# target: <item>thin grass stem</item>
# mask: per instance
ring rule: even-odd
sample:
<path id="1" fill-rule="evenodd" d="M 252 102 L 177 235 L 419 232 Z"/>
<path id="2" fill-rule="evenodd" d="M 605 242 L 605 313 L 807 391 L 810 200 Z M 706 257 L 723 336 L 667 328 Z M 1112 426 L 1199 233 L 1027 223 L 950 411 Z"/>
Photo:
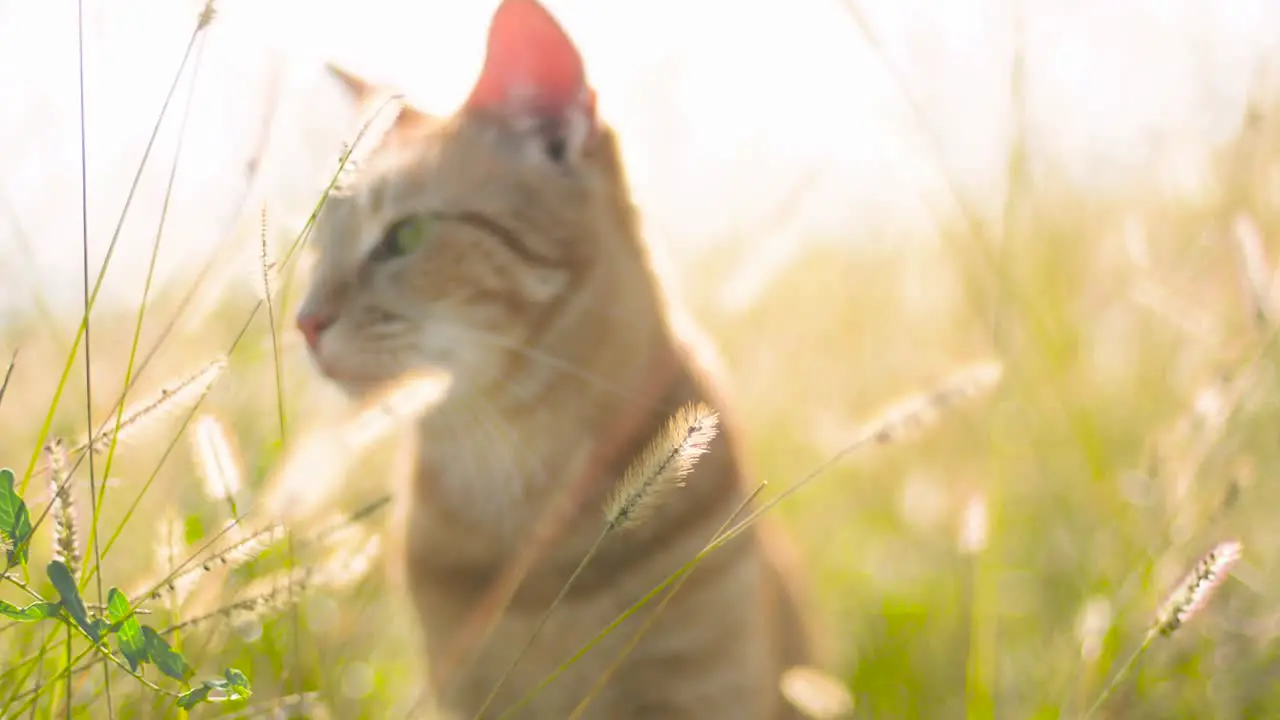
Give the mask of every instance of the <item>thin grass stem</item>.
<path id="1" fill-rule="evenodd" d="M 90 314 L 98 296 L 132 202 L 169 105 L 176 91 L 197 40 L 205 26 L 198 22 L 189 40 L 178 68 L 161 107 L 131 184 L 88 302 L 70 349 L 53 397 L 40 430 L 35 450 L 24 473 L 19 492 L 24 495 L 42 450 L 44 438 L 48 436 L 55 415 L 88 324 Z"/>
<path id="2" fill-rule="evenodd" d="M 681 588 L 691 575 L 692 571 L 680 578 L 663 597 L 660 603 L 648 616 L 610 666 L 606 668 L 573 711 L 569 720 L 575 720 L 581 716 L 588 706 L 591 700 L 595 697 L 638 644 L 640 640 L 664 610 L 672 598 Z M 722 534 L 737 517 L 751 505 L 767 486 L 767 482 L 761 482 L 752 492 L 748 494 L 734 511 L 725 520 L 712 535 L 712 539 Z"/>

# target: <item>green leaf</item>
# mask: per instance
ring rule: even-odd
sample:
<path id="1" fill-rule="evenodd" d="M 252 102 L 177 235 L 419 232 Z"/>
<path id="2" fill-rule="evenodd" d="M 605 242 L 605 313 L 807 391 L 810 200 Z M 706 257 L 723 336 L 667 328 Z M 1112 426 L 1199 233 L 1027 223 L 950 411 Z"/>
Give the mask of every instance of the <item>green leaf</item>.
<path id="1" fill-rule="evenodd" d="M 15 489 L 15 474 L 8 468 L 0 468 L 0 529 L 9 540 L 12 546 L 6 550 L 6 569 L 15 565 L 25 565 L 28 557 L 27 544 L 32 533 L 32 528 L 29 512 L 24 502 Z"/>
<path id="2" fill-rule="evenodd" d="M 245 699 L 252 695 L 248 678 L 240 671 L 233 668 L 229 668 L 224 671 L 224 678 L 203 681 L 199 687 L 192 688 L 177 698 L 177 706 L 188 710 L 203 702 L 221 702 L 234 699 Z M 215 697 L 211 696 L 214 691 L 220 694 Z"/>
<path id="3" fill-rule="evenodd" d="M 61 607 L 58 603 L 42 602 L 35 602 L 25 607 L 18 607 L 4 601 L 0 601 L 0 615 L 21 622 L 28 622 L 55 617 L 59 612 Z"/>
<path id="4" fill-rule="evenodd" d="M 90 622 L 85 604 L 80 596 L 74 577 L 66 565 L 59 561 L 55 560 L 49 563 L 47 567 L 48 576 L 61 598 L 61 604 L 68 614 L 91 639 L 96 643 L 101 640 L 101 625 Z"/>
<path id="5" fill-rule="evenodd" d="M 210 683 L 205 683 L 200 686 L 193 688 L 182 694 L 177 698 L 177 703 L 178 707 L 188 710 L 203 702 L 207 702 L 210 693 L 214 688 Z"/>
<path id="6" fill-rule="evenodd" d="M 148 657 L 165 675 L 178 680 L 187 680 L 193 673 L 192 669 L 182 655 L 171 647 L 151 626 L 143 625 L 141 628 Z"/>
<path id="7" fill-rule="evenodd" d="M 122 626 L 128 619 L 132 619 L 132 609 L 127 598 L 118 588 L 113 586 L 108 590 L 106 614 L 108 620 L 114 630 L 118 631 L 118 626 Z"/>
<path id="8" fill-rule="evenodd" d="M 140 624 L 134 615 L 127 598 L 117 587 L 111 587 L 108 592 L 107 617 L 115 634 L 118 648 L 134 672 L 148 660 L 148 653 Z"/>
<path id="9" fill-rule="evenodd" d="M 228 668 L 224 672 L 230 691 L 235 697 L 244 698 L 250 697 L 252 694 L 249 678 L 242 672 L 234 668 Z"/>
<path id="10" fill-rule="evenodd" d="M 187 517 L 184 523 L 184 539 L 187 545 L 192 545 L 203 539 L 205 535 L 204 527 L 200 516 L 194 514 Z"/>

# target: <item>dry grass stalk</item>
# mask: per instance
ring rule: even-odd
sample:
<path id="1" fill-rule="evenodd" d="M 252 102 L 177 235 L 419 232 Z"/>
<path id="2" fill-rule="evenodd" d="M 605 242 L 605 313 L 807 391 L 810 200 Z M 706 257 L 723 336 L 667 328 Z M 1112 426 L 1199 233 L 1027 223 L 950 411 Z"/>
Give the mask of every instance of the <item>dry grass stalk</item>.
<path id="1" fill-rule="evenodd" d="M 629 466 L 623 478 L 606 504 L 605 513 L 608 529 L 624 528 L 642 521 L 644 517 L 669 490 L 682 485 L 700 457 L 705 453 L 718 430 L 718 415 L 703 403 L 694 403 L 681 408 L 670 420 L 663 430 Z"/>
<path id="2" fill-rule="evenodd" d="M 892 404 L 871 421 L 858 433 L 858 437 L 868 437 L 881 444 L 896 442 L 937 422 L 945 412 L 965 401 L 984 395 L 994 388 L 1002 377 L 1003 369 L 999 363 L 984 363 L 968 367 L 953 374 L 932 391 L 906 397 Z"/>
<path id="3" fill-rule="evenodd" d="M 1265 244 L 1261 231 L 1251 216 L 1242 214 L 1233 221 L 1230 233 L 1235 241 L 1240 267 L 1243 290 L 1250 307 L 1251 314 L 1259 328 L 1265 329 L 1271 325 L 1274 312 L 1272 296 L 1272 271 L 1266 255 Z"/>
<path id="4" fill-rule="evenodd" d="M 415 420 L 444 398 L 450 385 L 449 377 L 442 372 L 424 372 L 411 375 L 389 385 L 387 389 L 377 394 L 344 422 L 325 425 L 296 442 L 269 483 L 262 507 L 270 517 L 298 521 L 309 516 L 322 506 L 341 483 L 348 468 L 361 452 L 406 422 Z"/>
<path id="5" fill-rule="evenodd" d="M 299 601 L 304 591 L 311 587 L 312 573 L 309 568 L 301 568 L 290 571 L 283 571 L 263 578 L 252 584 L 236 599 L 205 613 L 187 619 L 168 628 L 166 633 L 191 629 L 219 620 L 240 623 L 258 620 L 283 611 Z"/>
<path id="6" fill-rule="evenodd" d="M 369 573 L 382 550 L 381 537 L 355 525 L 348 525 L 333 535 L 326 545 L 330 550 L 330 555 L 312 569 L 310 583 L 311 587 L 323 587 L 331 589 L 343 589 L 349 587 Z"/>
<path id="7" fill-rule="evenodd" d="M 1148 276 L 1142 276 L 1134 282 L 1131 295 L 1134 302 L 1150 311 L 1156 316 L 1181 332 L 1207 346 L 1211 346 L 1222 342 L 1221 331 L 1212 318 L 1200 306 L 1181 298 Z"/>
<path id="8" fill-rule="evenodd" d="M 227 366 L 227 360 L 221 356 L 171 387 L 162 389 L 157 396 L 135 404 L 126 410 L 118 427 L 105 428 L 89 441 L 84 441 L 73 450 L 72 454 L 78 455 L 89 449 L 96 453 L 104 452 L 114 441 L 118 442 L 151 426 L 152 422 L 163 417 L 162 411 L 172 411 L 184 405 L 193 404 L 206 394 Z"/>
<path id="9" fill-rule="evenodd" d="M 239 540 L 220 550 L 214 552 L 199 561 L 189 561 L 162 583 L 148 582 L 143 586 L 156 588 L 150 594 L 151 599 L 157 599 L 168 593 L 185 596 L 199 580 L 202 576 L 221 568 L 231 569 L 252 561 L 284 537 L 283 527 L 277 523 L 273 523 Z"/>
<path id="10" fill-rule="evenodd" d="M 1198 518 L 1205 510 L 1205 503 L 1186 501 L 1188 496 L 1214 452 L 1227 436 L 1230 425 L 1250 397 L 1256 393 L 1265 375 L 1261 372 L 1265 367 L 1261 355 L 1226 377 L 1217 377 L 1197 389 L 1189 407 L 1152 440 L 1148 451 L 1149 475 L 1167 487 L 1167 503 L 1173 518 L 1171 522 L 1174 527 L 1189 527 L 1204 520 Z"/>
<path id="11" fill-rule="evenodd" d="M 342 426 L 343 439 L 356 450 L 362 450 L 379 440 L 402 422 L 415 419 L 443 400 L 450 386 L 450 378 L 443 372 L 426 371 L 411 374 L 391 384 L 382 392 L 376 395 Z"/>
<path id="12" fill-rule="evenodd" d="M 54 438 L 45 446 L 44 451 L 49 471 L 54 537 L 54 559 L 66 565 L 73 575 L 79 572 L 83 559 L 78 530 L 77 513 L 70 487 L 69 463 L 64 443 L 60 438 Z"/>
<path id="13" fill-rule="evenodd" d="M 3 380 L 0 380 L 0 403 L 2 403 L 14 371 L 19 351 L 15 350 L 13 353 L 3 377 Z"/>
<path id="14" fill-rule="evenodd" d="M 259 263 L 255 270 L 258 282 L 253 283 L 254 290 L 260 300 L 264 302 L 270 302 L 273 289 L 276 285 L 279 272 L 278 264 L 270 260 L 268 245 L 269 234 L 268 213 L 267 206 L 263 205 L 260 210 L 259 241 Z"/>
<path id="15" fill-rule="evenodd" d="M 242 565 L 255 559 L 272 546 L 284 538 L 284 528 L 276 522 L 234 542 L 228 547 L 213 554 L 200 563 L 199 568 L 207 572 L 216 564 L 233 567 Z"/>
<path id="16" fill-rule="evenodd" d="M 328 556 L 312 565 L 274 573 L 250 584 L 237 598 L 228 603 L 176 625 L 171 630 L 187 629 L 221 619 L 238 623 L 256 621 L 284 610 L 299 602 L 306 592 L 320 589 L 341 590 L 349 587 L 366 575 L 381 552 L 381 538 L 377 535 L 349 525 L 343 532 L 334 535 L 334 539 L 327 543 Z"/>

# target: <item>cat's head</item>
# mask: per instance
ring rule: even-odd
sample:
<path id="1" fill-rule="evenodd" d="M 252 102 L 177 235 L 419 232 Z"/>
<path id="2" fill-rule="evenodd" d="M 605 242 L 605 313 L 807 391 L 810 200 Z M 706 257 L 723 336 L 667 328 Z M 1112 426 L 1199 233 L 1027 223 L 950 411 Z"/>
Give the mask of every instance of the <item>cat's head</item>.
<path id="1" fill-rule="evenodd" d="M 406 106 L 374 148 L 364 153 L 360 167 L 343 192 L 327 200 L 310 238 L 318 253 L 316 269 L 296 321 L 321 372 L 350 392 L 360 394 L 378 384 L 423 367 L 443 368 L 453 375 L 455 388 L 498 384 L 530 356 L 517 350 L 543 347 L 570 325 L 608 317 L 600 311 L 617 279 L 628 274 L 620 265 L 640 262 L 629 198 L 612 132 L 596 117 L 595 100 L 578 50 L 553 17 L 535 0 L 503 0 L 491 21 L 484 67 L 466 103 L 450 118 L 433 118 Z M 372 86 L 348 74 L 335 72 L 357 103 L 370 100 Z"/>

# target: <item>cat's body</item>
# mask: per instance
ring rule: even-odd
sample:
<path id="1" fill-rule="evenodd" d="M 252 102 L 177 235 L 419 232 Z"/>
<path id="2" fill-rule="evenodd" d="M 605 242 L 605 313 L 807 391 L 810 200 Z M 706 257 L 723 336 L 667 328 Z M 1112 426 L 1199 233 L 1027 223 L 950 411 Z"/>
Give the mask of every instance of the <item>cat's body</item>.
<path id="1" fill-rule="evenodd" d="M 696 401 L 719 406 L 692 353 L 671 329 L 667 308 L 643 246 L 613 134 L 598 120 L 576 49 L 536 0 L 505 0 L 494 17 L 486 64 L 472 97 L 456 117 L 440 122 L 406 109 L 343 197 L 331 199 L 314 229 L 321 260 L 298 322 L 323 373 L 356 395 L 422 366 L 443 367 L 455 377 L 450 397 L 420 423 L 406 532 L 407 575 L 426 639 L 431 674 L 429 691 L 444 710 L 464 719 L 474 716 L 536 629 L 536 625 L 602 532 L 606 499 L 630 463 L 681 409 Z M 771 720 L 793 716 L 779 695 L 779 676 L 789 666 L 811 662 L 807 634 L 784 546 L 761 524 L 713 552 L 692 572 L 591 701 L 582 718 L 641 719 Z M 631 605 L 699 552 L 748 497 L 731 424 L 722 419 L 719 432 L 683 486 L 655 502 L 644 520 L 608 534 L 482 716 L 496 717 L 545 679 Z M 661 594 L 533 698 L 515 717 L 554 720 L 569 717 L 663 599 Z M 496 595 L 503 611 L 494 624 L 476 623 L 506 570 L 533 557 L 512 596 Z M 573 502 L 552 536 L 539 541 L 548 516 L 569 492 Z M 346 75 L 345 84 L 359 97 L 369 88 Z M 474 654 L 465 641 L 484 640 Z"/>
<path id="2" fill-rule="evenodd" d="M 449 508 L 459 496 L 441 488 L 450 472 L 474 466 L 474 457 L 430 430 L 448 414 L 436 416 L 423 431 L 408 549 L 410 581 L 431 651 L 449 647 L 501 570 L 516 559 L 547 509 L 583 471 L 593 472 L 579 510 L 518 589 L 489 640 L 451 696 L 446 678 L 443 704 L 464 707 L 468 716 L 490 693 L 602 530 L 607 492 L 629 463 L 687 401 L 709 399 L 700 381 L 681 363 L 653 405 L 617 405 L 615 412 L 638 422 L 602 467 L 590 468 L 592 422 L 564 423 L 537 419 L 511 425 L 509 435 L 541 449 L 544 462 L 536 474 L 568 480 L 528 491 L 513 514 L 478 523 L 470 506 Z M 767 524 L 710 554 L 687 579 L 589 707 L 588 718 L 780 718 L 777 679 L 788 666 L 806 662 L 806 641 L 783 548 L 771 544 Z M 637 526 L 611 533 L 578 577 L 491 707 L 502 710 L 521 698 L 634 603 L 700 551 L 747 497 L 728 427 L 723 428 L 682 488 L 663 500 Z M 607 667 L 612 664 L 659 601 L 660 595 L 542 692 L 519 717 L 566 718 Z M 500 481 L 508 472 L 498 460 L 487 475 Z M 576 408 L 551 408 L 548 417 L 569 417 Z M 577 392 L 562 392 L 563 402 L 580 404 Z"/>

